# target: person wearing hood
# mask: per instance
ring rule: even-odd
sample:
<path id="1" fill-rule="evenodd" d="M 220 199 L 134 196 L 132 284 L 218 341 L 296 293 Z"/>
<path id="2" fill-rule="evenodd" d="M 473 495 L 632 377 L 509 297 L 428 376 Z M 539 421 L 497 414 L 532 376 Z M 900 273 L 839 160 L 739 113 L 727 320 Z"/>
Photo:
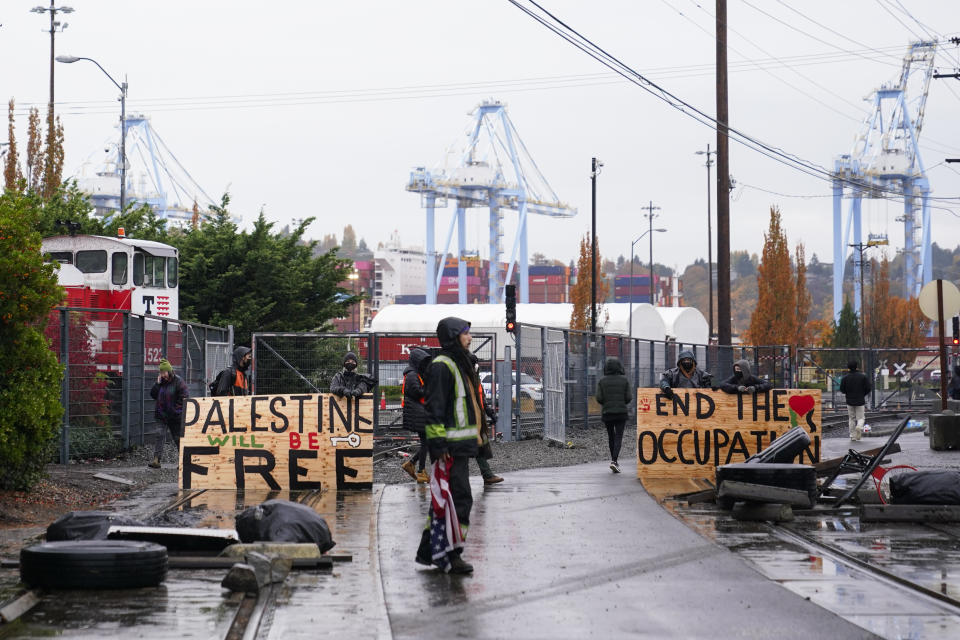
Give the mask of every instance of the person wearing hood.
<path id="1" fill-rule="evenodd" d="M 427 444 L 425 427 L 426 423 L 426 394 L 424 386 L 424 376 L 433 357 L 426 350 L 419 348 L 412 348 L 410 352 L 408 364 L 403 373 L 402 388 L 402 421 L 404 428 L 416 433 L 420 440 L 420 447 L 408 460 L 401 465 L 402 469 L 419 483 L 429 483 L 429 477 L 425 470 L 425 466 L 428 448 Z"/>
<path id="2" fill-rule="evenodd" d="M 955 364 L 952 371 L 952 375 L 947 388 L 948 399 L 960 400 L 960 364 Z"/>
<path id="3" fill-rule="evenodd" d="M 476 461 L 485 485 L 491 485 L 501 483 L 505 479 L 493 472 L 489 460 L 493 458 L 492 448 L 489 439 L 489 426 L 497 423 L 497 413 L 488 402 L 481 384 L 478 388 L 478 398 L 482 404 L 481 408 L 487 423 L 481 433 L 481 441 L 476 458 Z M 469 357 L 475 373 L 479 376 L 479 360 L 476 354 L 471 351 Z"/>
<path id="4" fill-rule="evenodd" d="M 619 359 L 612 357 L 606 360 L 604 368 L 604 376 L 598 381 L 595 395 L 595 399 L 602 406 L 602 418 L 608 434 L 608 441 L 611 457 L 610 468 L 613 473 L 620 473 L 618 458 L 621 447 L 625 425 L 629 414 L 628 406 L 633 400 L 633 393 L 630 384 L 625 375 L 623 366 Z"/>
<path id="5" fill-rule="evenodd" d="M 446 317 L 437 325 L 437 334 L 441 347 L 440 354 L 434 357 L 427 371 L 426 386 L 426 434 L 430 459 L 443 465 L 449 477 L 449 491 L 459 523 L 462 539 L 466 538 L 473 501 L 469 479 L 468 461 L 477 456 L 485 423 L 482 400 L 478 397 L 479 379 L 470 360 L 470 323 L 460 318 Z M 441 556 L 436 556 L 431 548 L 431 527 L 433 511 L 422 533 L 415 560 L 421 564 L 437 564 L 456 574 L 467 574 L 473 572 L 473 566 L 461 559 L 462 547 L 453 548 Z"/>
<path id="6" fill-rule="evenodd" d="M 156 401 L 155 408 L 155 416 L 159 424 L 155 444 L 154 456 L 148 466 L 152 468 L 159 468 L 168 430 L 175 445 L 179 449 L 180 434 L 184 400 L 189 398 L 188 387 L 181 377 L 174 373 L 172 366 L 166 359 L 162 359 L 159 364 L 157 381 L 150 390 L 151 397 Z"/>
<path id="7" fill-rule="evenodd" d="M 371 376 L 355 372 L 358 366 L 358 359 L 355 353 L 348 351 L 345 355 L 343 361 L 343 369 L 334 376 L 330 386 L 330 392 L 340 397 L 359 397 L 373 390 L 378 382 Z"/>
<path id="8" fill-rule="evenodd" d="M 739 393 L 753 393 L 769 391 L 773 387 L 770 382 L 752 375 L 750 364 L 746 359 L 736 360 L 733 368 L 734 370 L 732 375 L 721 383 L 721 388 L 724 392 L 732 394 Z"/>
<path id="9" fill-rule="evenodd" d="M 237 346 L 233 353 L 232 365 L 218 376 L 219 382 L 214 392 L 214 396 L 240 396 L 251 395 L 251 386 L 247 372 L 252 363 L 252 352 L 250 348 L 243 346 Z"/>
<path id="10" fill-rule="evenodd" d="M 663 373 L 661 377 L 660 386 L 661 392 L 668 397 L 672 397 L 674 388 L 710 388 L 712 384 L 712 378 L 711 374 L 697 367 L 697 363 L 693 350 L 681 350 L 678 356 L 677 366 Z"/>
<path id="11" fill-rule="evenodd" d="M 863 373 L 858 371 L 858 362 L 851 359 L 848 363 L 849 372 L 841 380 L 839 389 L 844 395 L 848 413 L 849 436 L 851 441 L 859 441 L 862 437 L 865 415 L 866 396 L 873 390 L 869 378 Z"/>

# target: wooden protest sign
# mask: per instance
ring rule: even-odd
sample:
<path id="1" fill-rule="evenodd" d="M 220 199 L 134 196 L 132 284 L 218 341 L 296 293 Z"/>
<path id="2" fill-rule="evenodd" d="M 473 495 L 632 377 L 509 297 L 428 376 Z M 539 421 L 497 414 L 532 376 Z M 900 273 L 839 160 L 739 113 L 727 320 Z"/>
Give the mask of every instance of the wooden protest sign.
<path id="1" fill-rule="evenodd" d="M 732 394 L 706 389 L 674 389 L 673 398 L 668 397 L 655 388 L 638 388 L 637 393 L 637 461 L 639 478 L 713 478 L 717 465 L 740 462 L 770 445 L 775 438 L 796 426 L 801 426 L 810 434 L 811 444 L 799 458 L 798 462 L 810 464 L 820 461 L 821 390 L 799 389 L 778 389 L 756 394 Z"/>
<path id="2" fill-rule="evenodd" d="M 179 467 L 180 489 L 269 489 L 273 490 L 368 489 L 372 488 L 372 454 L 373 450 L 372 397 L 344 398 L 329 394 L 190 398 L 185 401 Z"/>

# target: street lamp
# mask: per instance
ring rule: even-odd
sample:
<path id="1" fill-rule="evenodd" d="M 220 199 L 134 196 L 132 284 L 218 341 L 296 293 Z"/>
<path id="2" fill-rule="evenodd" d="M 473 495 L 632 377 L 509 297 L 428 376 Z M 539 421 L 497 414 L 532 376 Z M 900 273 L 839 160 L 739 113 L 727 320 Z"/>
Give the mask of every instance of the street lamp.
<path id="1" fill-rule="evenodd" d="M 706 161 L 705 166 L 707 170 L 707 218 L 708 240 L 708 260 L 707 264 L 708 286 L 708 340 L 712 340 L 713 336 L 713 284 L 712 261 L 712 225 L 710 175 L 710 169 L 713 164 L 711 159 L 711 155 L 716 155 L 717 151 L 711 151 L 708 142 L 706 151 L 696 151 L 696 155 L 706 155 Z"/>
<path id="2" fill-rule="evenodd" d="M 634 253 L 634 248 L 637 243 L 652 232 L 667 232 L 666 228 L 656 228 L 645 231 L 631 243 L 630 260 L 630 275 L 629 298 L 629 320 L 628 337 L 632 337 L 632 327 L 633 291 L 633 275 Z M 652 273 L 651 274 L 649 284 L 651 291 L 653 286 Z"/>
<path id="3" fill-rule="evenodd" d="M 56 7 L 54 0 L 50 0 L 50 7 L 38 6 L 37 5 L 29 11 L 38 14 L 49 13 L 50 21 L 50 43 L 49 106 L 50 122 L 48 126 L 52 129 L 53 125 L 54 95 L 54 64 L 55 34 L 58 28 L 62 32 L 68 25 L 57 20 L 57 14 L 61 13 L 66 14 L 72 13 L 74 9 L 68 6 Z"/>
<path id="4" fill-rule="evenodd" d="M 592 196 L 591 219 L 591 331 L 592 333 L 596 333 L 597 307 L 596 293 L 597 261 L 596 218 L 596 179 L 604 163 L 593 156 L 591 163 L 591 184 Z"/>
<path id="5" fill-rule="evenodd" d="M 119 156 L 120 190 L 120 197 L 119 210 L 122 215 L 126 202 L 126 172 L 127 162 L 125 152 L 125 103 L 128 85 L 126 81 L 119 83 L 95 60 L 87 57 L 67 56 L 57 56 L 56 61 L 62 63 L 72 63 L 82 60 L 86 60 L 95 64 L 117 87 L 121 92 L 120 100 L 121 104 L 121 116 L 120 120 L 121 128 L 121 135 Z"/>

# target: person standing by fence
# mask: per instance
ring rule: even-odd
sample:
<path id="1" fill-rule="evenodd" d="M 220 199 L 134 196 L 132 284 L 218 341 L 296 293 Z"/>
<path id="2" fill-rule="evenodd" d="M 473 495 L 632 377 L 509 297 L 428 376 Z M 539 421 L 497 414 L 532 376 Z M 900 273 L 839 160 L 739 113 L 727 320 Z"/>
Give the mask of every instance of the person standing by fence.
<path id="1" fill-rule="evenodd" d="M 624 430 L 629 413 L 628 406 L 633 400 L 633 393 L 626 377 L 622 363 L 616 357 L 611 357 L 606 360 L 604 368 L 604 376 L 598 381 L 595 395 L 595 399 L 602 406 L 602 418 L 608 434 L 608 441 L 611 457 L 610 468 L 613 473 L 620 473 L 618 458 L 621 449 Z"/>
<path id="2" fill-rule="evenodd" d="M 249 377 L 247 373 L 252 362 L 252 352 L 250 348 L 243 346 L 239 346 L 234 349 L 232 366 L 218 374 L 213 391 L 213 396 L 243 396 L 252 394 Z"/>
<path id="3" fill-rule="evenodd" d="M 412 348 L 410 353 L 407 367 L 404 371 L 402 383 L 402 420 L 404 428 L 419 435 L 420 445 L 416 452 L 405 462 L 400 467 L 420 484 L 430 482 L 425 469 L 426 458 L 428 449 L 425 430 L 426 420 L 426 411 L 425 407 L 426 397 L 423 377 L 430 364 L 432 357 L 426 350 L 419 348 Z"/>
<path id="4" fill-rule="evenodd" d="M 858 362 L 851 359 L 848 363 L 849 373 L 843 376 L 839 390 L 844 394 L 847 407 L 850 440 L 859 441 L 862 437 L 865 415 L 866 395 L 872 391 L 872 387 L 867 376 L 858 370 Z"/>
<path id="5" fill-rule="evenodd" d="M 155 416 L 158 422 L 157 433 L 155 443 L 154 456 L 148 466 L 152 468 L 160 468 L 162 455 L 166 439 L 166 433 L 169 431 L 175 445 L 179 450 L 180 432 L 184 400 L 189 398 L 189 392 L 186 384 L 181 377 L 175 374 L 172 366 L 166 359 L 162 359 L 159 364 L 159 371 L 157 380 L 150 391 L 151 397 L 156 401 L 155 408 Z"/>

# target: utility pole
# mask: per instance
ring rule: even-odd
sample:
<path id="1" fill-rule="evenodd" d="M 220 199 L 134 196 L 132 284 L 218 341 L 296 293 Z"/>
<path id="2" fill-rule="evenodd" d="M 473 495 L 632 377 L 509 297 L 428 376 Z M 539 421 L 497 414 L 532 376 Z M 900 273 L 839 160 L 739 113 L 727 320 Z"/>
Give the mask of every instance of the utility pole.
<path id="1" fill-rule="evenodd" d="M 707 218 L 708 240 L 708 258 L 707 265 L 708 287 L 708 342 L 713 340 L 714 333 L 714 326 L 713 322 L 714 314 L 713 276 L 712 253 L 712 224 L 711 201 L 711 174 L 710 169 L 713 164 L 711 154 L 715 155 L 717 151 L 711 151 L 709 142 L 705 151 L 700 151 L 694 152 L 698 155 L 706 155 L 706 161 L 705 166 L 707 170 Z"/>
<path id="2" fill-rule="evenodd" d="M 726 21 L 726 0 L 716 0 L 716 99 L 717 141 L 717 178 L 718 182 L 717 197 L 718 202 L 717 221 L 717 332 L 719 345 L 732 345 L 731 319 L 730 286 L 729 176 L 729 154 L 727 129 L 729 120 L 728 107 Z"/>
<path id="3" fill-rule="evenodd" d="M 648 218 L 649 250 L 649 294 L 650 304 L 654 305 L 654 286 L 653 263 L 652 243 L 653 235 L 653 230 L 652 223 L 653 219 L 659 215 L 652 212 L 662 209 L 658 206 L 654 206 L 650 200 L 648 207 L 640 207 L 649 212 L 644 216 Z"/>
<path id="4" fill-rule="evenodd" d="M 596 178 L 599 173 L 603 163 L 593 156 L 591 163 L 591 177 L 592 197 L 591 220 L 592 224 L 591 233 L 591 315 L 591 332 L 595 333 L 597 329 L 597 303 L 596 296 L 597 256 L 596 225 Z"/>
<path id="5" fill-rule="evenodd" d="M 55 0 L 50 0 L 50 7 L 37 6 L 29 10 L 34 13 L 40 14 L 49 12 L 50 24 L 49 32 L 50 38 L 49 83 L 49 93 L 47 133 L 47 153 L 52 155 L 55 138 L 55 114 L 54 110 L 55 94 L 54 70 L 55 56 L 55 34 L 58 28 L 63 31 L 68 25 L 57 20 L 57 13 L 63 13 L 68 14 L 74 12 L 73 8 L 68 6 L 56 7 Z M 47 162 L 51 162 L 51 157 L 47 157 Z"/>

